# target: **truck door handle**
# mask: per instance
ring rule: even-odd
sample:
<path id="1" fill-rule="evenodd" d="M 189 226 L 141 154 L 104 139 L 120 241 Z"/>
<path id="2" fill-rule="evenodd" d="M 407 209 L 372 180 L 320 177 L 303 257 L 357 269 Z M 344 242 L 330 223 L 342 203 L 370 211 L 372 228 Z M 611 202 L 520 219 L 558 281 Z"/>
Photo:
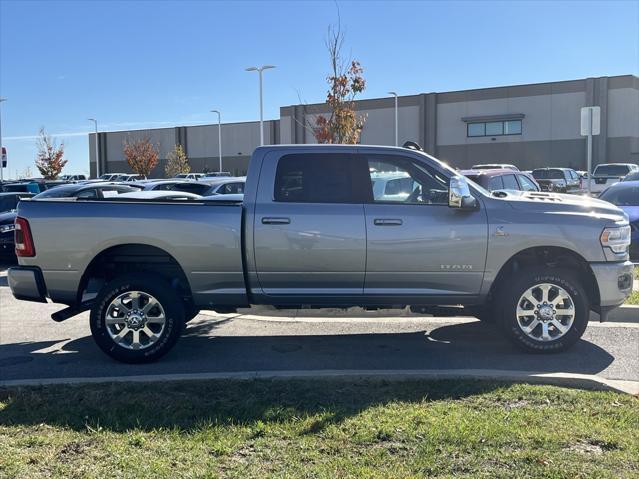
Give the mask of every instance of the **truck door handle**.
<path id="1" fill-rule="evenodd" d="M 403 224 L 403 222 L 401 219 L 385 218 L 376 218 L 378 219 L 374 219 L 374 225 L 381 226 L 399 226 Z"/>
<path id="2" fill-rule="evenodd" d="M 278 224 L 282 225 L 286 224 L 290 224 L 290 218 L 280 217 L 263 217 L 261 221 L 263 225 L 264 224 Z"/>

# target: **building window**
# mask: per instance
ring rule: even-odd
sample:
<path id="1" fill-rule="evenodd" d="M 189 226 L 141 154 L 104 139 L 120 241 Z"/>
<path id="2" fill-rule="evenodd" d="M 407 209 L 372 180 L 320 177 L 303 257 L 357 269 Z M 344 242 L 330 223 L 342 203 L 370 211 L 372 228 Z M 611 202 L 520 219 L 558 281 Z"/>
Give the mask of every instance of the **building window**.
<path id="1" fill-rule="evenodd" d="M 468 123 L 467 126 L 467 136 L 472 137 L 476 137 L 485 136 L 485 123 Z"/>
<path id="2" fill-rule="evenodd" d="M 467 136 L 470 137 L 497 136 L 512 135 L 518 135 L 522 134 L 522 120 L 509 120 L 507 121 L 475 122 L 471 123 L 467 123 Z"/>

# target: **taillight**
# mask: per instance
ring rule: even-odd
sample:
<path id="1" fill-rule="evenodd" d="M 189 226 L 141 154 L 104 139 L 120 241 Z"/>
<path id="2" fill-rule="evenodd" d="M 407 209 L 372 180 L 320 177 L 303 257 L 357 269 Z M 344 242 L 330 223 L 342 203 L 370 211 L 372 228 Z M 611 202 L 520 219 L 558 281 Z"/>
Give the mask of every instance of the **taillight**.
<path id="1" fill-rule="evenodd" d="M 35 256 L 35 249 L 29 224 L 27 220 L 21 217 L 17 217 L 15 221 L 15 231 L 14 235 L 15 243 L 15 251 L 17 256 L 22 257 L 31 257 Z"/>

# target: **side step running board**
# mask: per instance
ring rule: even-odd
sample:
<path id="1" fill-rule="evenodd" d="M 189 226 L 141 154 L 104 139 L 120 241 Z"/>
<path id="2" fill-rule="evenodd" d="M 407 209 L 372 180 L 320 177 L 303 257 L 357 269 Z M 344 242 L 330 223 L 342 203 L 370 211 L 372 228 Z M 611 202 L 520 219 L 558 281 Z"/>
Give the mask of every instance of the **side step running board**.
<path id="1" fill-rule="evenodd" d="M 61 322 L 66 320 L 91 308 L 93 304 L 93 300 L 82 302 L 76 305 L 70 306 L 66 308 L 51 314 L 52 319 L 57 322 Z"/>

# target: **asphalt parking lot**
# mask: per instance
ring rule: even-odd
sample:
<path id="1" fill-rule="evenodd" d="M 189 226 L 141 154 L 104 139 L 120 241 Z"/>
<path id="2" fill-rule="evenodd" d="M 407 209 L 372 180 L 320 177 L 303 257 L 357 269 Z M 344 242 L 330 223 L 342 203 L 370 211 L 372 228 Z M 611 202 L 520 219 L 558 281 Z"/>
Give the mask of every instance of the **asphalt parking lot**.
<path id="1" fill-rule="evenodd" d="M 363 313 L 356 317 L 334 314 L 327 317 L 299 317 L 314 315 L 311 311 L 292 312 L 286 317 L 249 314 L 217 315 L 208 311 L 192 321 L 177 346 L 165 357 L 155 364 L 135 365 L 120 364 L 107 357 L 93 344 L 88 325 L 88 312 L 62 323 L 53 322 L 49 315 L 62 307 L 58 305 L 23 302 L 14 299 L 7 285 L 5 264 L 0 266 L 0 381 L 63 378 L 84 378 L 203 373 L 231 373 L 269 371 L 303 371 L 311 374 L 326 371 L 344 371 L 487 370 L 595 375 L 606 379 L 639 381 L 639 324 L 613 323 L 605 324 L 591 323 L 582 340 L 569 352 L 553 355 L 524 354 L 509 344 L 494 327 L 470 318 L 438 318 L 409 315 L 390 317 L 374 313 Z"/>

